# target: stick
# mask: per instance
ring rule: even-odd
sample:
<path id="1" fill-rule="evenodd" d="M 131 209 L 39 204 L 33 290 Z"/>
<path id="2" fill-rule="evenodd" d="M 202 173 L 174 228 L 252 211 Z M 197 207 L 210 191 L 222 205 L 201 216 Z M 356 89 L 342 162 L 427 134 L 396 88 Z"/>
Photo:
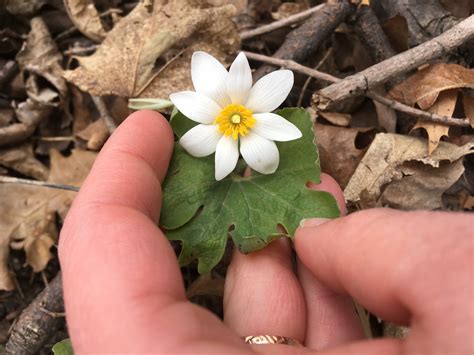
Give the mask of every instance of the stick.
<path id="1" fill-rule="evenodd" d="M 452 118 L 431 113 L 408 106 L 394 100 L 388 99 L 373 92 L 366 92 L 363 94 L 372 99 L 396 110 L 421 119 L 451 126 L 470 127 L 469 119 Z M 293 61 L 275 58 L 251 52 L 244 52 L 250 60 L 251 59 L 268 63 L 277 66 L 286 68 L 312 77 L 318 79 L 334 83 L 342 82 L 342 80 L 329 74 L 304 66 Z"/>
<path id="2" fill-rule="evenodd" d="M 261 26 L 257 28 L 251 30 L 243 31 L 240 35 L 240 39 L 243 40 L 258 36 L 265 33 L 271 32 L 278 29 L 294 24 L 306 19 L 316 12 L 323 8 L 325 4 L 321 4 L 314 7 L 310 8 L 306 10 L 277 21 L 275 21 L 269 24 Z"/>
<path id="3" fill-rule="evenodd" d="M 61 274 L 59 273 L 49 284 L 33 301 L 23 312 L 13 328 L 9 339 L 5 347 L 5 354 L 37 354 L 43 346 L 54 333 L 57 328 L 64 319 L 56 316 L 64 311 L 62 291 Z"/>
<path id="4" fill-rule="evenodd" d="M 285 40 L 278 50 L 274 53 L 273 57 L 283 59 L 289 59 L 298 62 L 302 62 L 312 56 L 321 45 L 334 31 L 339 24 L 344 21 L 349 14 L 356 8 L 346 0 L 335 0 L 325 4 L 321 10 L 316 12 L 300 26 L 292 31 L 287 35 Z M 274 66 L 264 65 L 254 73 L 254 78 L 257 79 L 274 70 Z"/>
<path id="5" fill-rule="evenodd" d="M 361 95 L 385 82 L 390 80 L 403 73 L 416 68 L 432 59 L 442 56 L 455 49 L 470 39 L 474 37 L 474 14 L 441 35 L 418 46 L 390 58 L 374 65 L 354 75 L 349 76 L 340 81 L 317 92 L 313 96 L 313 106 L 319 110 L 329 110 L 338 102 Z"/>
<path id="6" fill-rule="evenodd" d="M 58 189 L 78 192 L 79 191 L 79 187 L 74 186 L 70 185 L 60 184 L 34 180 L 30 179 L 26 179 L 6 176 L 0 176 L 0 183 L 13 183 L 29 185 Z"/>
<path id="7" fill-rule="evenodd" d="M 94 103 L 101 116 L 109 130 L 109 133 L 112 134 L 113 132 L 117 127 L 117 126 L 113 118 L 110 114 L 105 103 L 101 97 L 97 96 L 91 96 Z"/>

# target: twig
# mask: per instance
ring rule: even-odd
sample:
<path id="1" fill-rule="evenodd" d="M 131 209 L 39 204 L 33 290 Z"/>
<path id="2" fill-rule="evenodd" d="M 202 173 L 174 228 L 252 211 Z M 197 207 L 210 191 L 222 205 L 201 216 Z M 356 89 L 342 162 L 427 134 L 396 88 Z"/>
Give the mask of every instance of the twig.
<path id="1" fill-rule="evenodd" d="M 100 46 L 95 44 L 87 47 L 74 47 L 67 50 L 63 53 L 65 56 L 80 55 L 88 54 L 96 50 L 96 49 Z"/>
<path id="2" fill-rule="evenodd" d="M 12 183 L 30 185 L 43 187 L 52 188 L 77 192 L 79 191 L 79 187 L 74 186 L 70 185 L 53 183 L 43 181 L 39 181 L 30 179 L 26 179 L 6 176 L 0 176 L 0 183 Z"/>
<path id="3" fill-rule="evenodd" d="M 326 39 L 330 37 L 338 25 L 343 22 L 346 18 L 355 8 L 348 0 L 334 0 L 333 1 L 325 3 L 323 8 L 315 13 L 300 26 L 288 33 L 285 40 L 278 50 L 274 53 L 273 57 L 283 59 L 290 59 L 297 62 L 302 62 L 311 57 Z M 257 79 L 274 70 L 274 66 L 264 65 L 254 73 L 254 78 Z"/>
<path id="4" fill-rule="evenodd" d="M 433 59 L 448 53 L 474 37 L 474 14 L 441 35 L 418 46 L 390 58 L 374 65 L 354 75 L 349 76 L 340 81 L 317 92 L 313 96 L 313 103 L 314 107 L 320 110 L 328 110 L 336 103 L 354 97 L 361 95 L 386 82 Z"/>
<path id="5" fill-rule="evenodd" d="M 94 103 L 101 116 L 109 130 L 109 133 L 112 134 L 113 132 L 117 127 L 117 126 L 113 118 L 110 114 L 105 103 L 101 97 L 97 96 L 91 96 Z"/>
<path id="6" fill-rule="evenodd" d="M 469 119 L 452 118 L 431 113 L 408 106 L 394 100 L 386 98 L 373 92 L 370 91 L 363 93 L 368 97 L 393 109 L 424 120 L 452 126 L 466 127 L 470 127 Z M 287 68 L 312 77 L 318 79 L 334 83 L 338 83 L 342 80 L 329 74 L 304 66 L 293 61 L 275 58 L 251 52 L 245 52 L 248 58 L 272 64 L 273 65 Z"/>
<path id="7" fill-rule="evenodd" d="M 293 70 L 312 77 L 318 79 L 329 82 L 336 82 L 340 80 L 340 79 L 331 75 L 308 67 L 300 64 L 292 60 L 275 58 L 260 54 L 252 52 L 244 51 L 244 52 L 248 58 L 254 60 L 270 64 L 277 67 L 282 67 Z"/>
<path id="8" fill-rule="evenodd" d="M 325 4 L 321 4 L 305 10 L 277 21 L 275 21 L 269 24 L 261 26 L 257 28 L 251 30 L 243 31 L 240 35 L 241 40 L 245 40 L 254 37 L 258 36 L 265 33 L 271 32 L 278 29 L 294 24 L 306 19 L 316 12 L 323 8 Z"/>
<path id="9" fill-rule="evenodd" d="M 74 141 L 74 136 L 59 136 L 53 137 L 47 136 L 45 137 L 31 137 L 39 141 L 54 142 L 70 141 Z"/>
<path id="10" fill-rule="evenodd" d="M 50 311 L 43 307 L 42 307 L 38 309 L 40 310 L 40 311 L 54 318 L 64 318 L 66 314 L 64 313 L 66 312 L 54 312 Z"/>
<path id="11" fill-rule="evenodd" d="M 11 335 L 5 347 L 5 354 L 36 354 L 54 333 L 57 328 L 64 320 L 56 315 L 65 311 L 63 303 L 61 274 L 59 273 L 49 284 L 33 301 L 22 313 L 12 330 Z M 44 312 L 45 308 L 48 312 Z"/>
<path id="12" fill-rule="evenodd" d="M 308 87 L 310 82 L 313 77 L 312 76 L 308 76 L 301 90 L 296 106 L 299 107 L 301 106 L 304 94 Z M 317 70 L 322 66 L 327 59 L 332 53 L 334 48 L 330 47 L 326 52 L 323 57 L 318 63 L 314 69 Z"/>

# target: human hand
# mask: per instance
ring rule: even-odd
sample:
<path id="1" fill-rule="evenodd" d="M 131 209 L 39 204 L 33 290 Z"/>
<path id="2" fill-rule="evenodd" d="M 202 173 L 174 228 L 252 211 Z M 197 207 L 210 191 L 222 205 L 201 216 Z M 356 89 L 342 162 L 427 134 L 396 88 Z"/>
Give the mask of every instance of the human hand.
<path id="1" fill-rule="evenodd" d="M 241 336 L 266 334 L 287 336 L 297 339 L 312 349 L 326 349 L 327 353 L 378 353 L 422 352 L 467 353 L 473 324 L 472 303 L 472 223 L 465 216 L 457 214 L 405 213 L 381 210 L 363 212 L 318 226 L 300 228 L 294 239 L 299 258 L 296 275 L 293 270 L 290 247 L 287 240 L 277 241 L 262 251 L 247 255 L 235 253 L 227 275 L 224 305 L 224 324 L 212 313 L 187 301 L 179 267 L 173 249 L 155 223 L 159 217 L 161 194 L 160 184 L 164 178 L 172 150 L 173 136 L 168 124 L 158 113 L 143 111 L 134 114 L 119 127 L 103 149 L 67 216 L 60 238 L 59 254 L 63 272 L 64 294 L 69 331 L 76 353 L 247 353 L 270 350 L 300 353 L 304 348 L 282 345 L 250 346 L 243 343 Z M 362 334 L 348 294 L 370 310 L 386 319 L 413 325 L 412 333 L 406 342 L 387 339 L 354 343 Z M 342 194 L 332 179 L 324 175 L 317 188 L 332 192 L 343 208 Z"/>

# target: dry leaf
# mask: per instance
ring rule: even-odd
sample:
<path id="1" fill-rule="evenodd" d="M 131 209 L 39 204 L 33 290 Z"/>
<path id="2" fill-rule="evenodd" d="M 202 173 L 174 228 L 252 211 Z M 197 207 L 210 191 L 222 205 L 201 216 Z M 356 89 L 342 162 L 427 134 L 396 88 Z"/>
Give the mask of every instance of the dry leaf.
<path id="1" fill-rule="evenodd" d="M 316 114 L 322 117 L 334 125 L 346 127 L 350 124 L 352 118 L 350 114 L 346 113 L 334 112 L 325 112 L 321 111 Z"/>
<path id="2" fill-rule="evenodd" d="M 452 64 L 438 63 L 423 69 L 414 74 L 390 90 L 388 96 L 409 106 L 414 106 L 416 102 L 422 109 L 426 109 L 432 106 L 436 100 L 440 92 L 451 89 L 462 88 L 474 88 L 474 70 L 466 68 L 456 64 Z"/>
<path id="3" fill-rule="evenodd" d="M 196 296 L 210 296 L 208 295 L 218 296 L 222 297 L 224 293 L 224 278 L 219 276 L 212 277 L 211 273 L 207 273 L 201 275 L 187 288 L 186 293 L 187 298 L 189 299 Z"/>
<path id="4" fill-rule="evenodd" d="M 467 196 L 463 199 L 462 204 L 463 208 L 466 209 L 470 210 L 474 209 L 474 196 L 470 195 L 468 196 Z"/>
<path id="5" fill-rule="evenodd" d="M 459 18 L 465 18 L 469 16 L 474 13 L 474 2 L 471 0 L 440 0 L 440 4 L 447 10 L 450 12 L 452 16 Z"/>
<path id="6" fill-rule="evenodd" d="M 87 127 L 83 130 L 77 133 L 76 136 L 81 139 L 87 142 L 87 149 L 91 150 L 96 151 L 100 150 L 110 135 L 109 130 L 103 119 L 98 119 L 92 123 Z"/>
<path id="7" fill-rule="evenodd" d="M 439 147 L 430 155 L 427 148 L 426 140 L 422 138 L 392 134 L 378 133 L 355 171 L 344 191 L 346 200 L 352 202 L 360 201 L 362 203 L 372 200 L 378 200 L 382 193 L 383 188 L 388 189 L 392 181 L 404 179 L 404 168 L 407 172 L 408 167 L 405 163 L 410 161 L 423 163 L 423 164 L 437 169 L 441 167 L 450 180 L 454 179 L 459 171 L 460 164 L 455 162 L 465 155 L 473 152 L 474 144 L 470 143 L 460 146 L 440 141 Z M 441 204 L 439 190 L 434 189 L 431 191 L 424 187 L 417 190 L 420 194 L 425 193 L 420 199 L 424 198 L 431 202 L 428 207 Z M 418 178 L 412 177 L 404 183 L 403 194 L 409 194 L 410 189 L 415 189 L 414 185 L 418 183 Z M 446 176 L 439 174 L 438 186 Z M 441 164 L 442 161 L 450 162 L 447 167 Z M 419 169 L 414 173 L 423 176 Z M 425 174 L 427 167 L 420 170 Z M 409 204 L 403 208 L 410 208 Z M 391 200 L 395 200 L 392 195 Z"/>
<path id="8" fill-rule="evenodd" d="M 46 265 L 50 257 L 49 250 L 51 242 L 55 242 L 57 233 L 54 217 L 57 212 L 63 219 L 76 193 L 69 191 L 14 184 L 0 184 L 0 195 L 2 199 L 0 206 L 0 290 L 10 290 L 14 288 L 7 266 L 10 242 L 16 248 L 23 247 L 27 255 L 27 261 L 37 272 Z M 79 186 L 87 175 L 97 154 L 86 151 L 73 150 L 70 156 L 64 157 L 59 152 L 51 150 L 51 169 L 48 180 L 50 182 L 74 185 Z"/>
<path id="9" fill-rule="evenodd" d="M 50 171 L 39 161 L 34 156 L 31 144 L 23 144 L 23 145 L 8 149 L 0 150 L 0 165 L 16 171 L 25 176 L 34 178 L 40 180 L 46 180 Z"/>
<path id="10" fill-rule="evenodd" d="M 441 162 L 439 167 L 437 168 L 418 162 L 407 162 L 400 166 L 399 169 L 403 176 L 400 180 L 392 181 L 383 191 L 379 199 L 381 205 L 387 205 L 393 208 L 408 210 L 432 210 L 439 209 L 443 207 L 441 198 L 444 192 L 450 188 L 462 175 L 464 171 L 463 161 L 460 159 L 451 163 L 445 162 Z"/>
<path id="11" fill-rule="evenodd" d="M 321 165 L 321 169 L 335 178 L 339 185 L 344 188 L 354 172 L 366 150 L 367 149 L 358 149 L 355 144 L 356 138 L 359 133 L 370 130 L 370 128 L 361 129 L 357 128 L 343 128 L 319 124 L 315 124 L 315 130 L 316 140 L 318 148 Z"/>
<path id="12" fill-rule="evenodd" d="M 408 41 L 409 37 L 409 31 L 408 24 L 406 18 L 398 14 L 385 21 L 382 25 L 382 29 L 388 38 L 393 47 L 397 52 L 401 52 L 405 51 L 409 49 Z"/>
<path id="13" fill-rule="evenodd" d="M 73 126 L 73 133 L 79 132 L 86 128 L 88 125 L 92 123 L 93 116 L 91 108 L 93 104 L 90 99 L 88 103 L 86 100 L 86 94 L 82 93 L 80 90 L 73 86 L 71 86 L 72 100 L 72 104 Z"/>
<path id="14" fill-rule="evenodd" d="M 248 5 L 248 0 L 205 0 L 207 3 L 215 7 L 223 6 L 229 4 L 233 5 L 236 9 L 236 14 L 240 14 L 246 10 Z"/>
<path id="15" fill-rule="evenodd" d="M 155 0 L 152 13 L 144 3 L 139 3 L 131 13 L 120 21 L 108 34 L 106 38 L 94 54 L 88 57 L 77 58 L 80 64 L 79 68 L 64 73 L 64 77 L 86 92 L 96 96 L 113 95 L 124 97 L 168 97 L 170 93 L 191 88 L 190 69 L 190 57 L 193 51 L 200 49 L 211 53 L 219 60 L 224 61 L 239 48 L 239 38 L 231 19 L 236 9 L 231 5 L 219 7 L 202 8 L 195 6 L 191 0 Z M 156 70 L 155 65 L 158 58 L 164 59 L 166 63 Z M 175 54 L 175 57 L 163 57 L 167 54 Z M 173 47 L 174 53 L 169 51 Z"/>
<path id="16" fill-rule="evenodd" d="M 6 126 L 13 121 L 14 117 L 14 110 L 11 108 L 0 108 L 0 128 Z"/>
<path id="17" fill-rule="evenodd" d="M 474 97 L 470 96 L 465 93 L 463 93 L 463 105 L 465 114 L 467 118 L 469 118 L 470 123 L 471 127 L 473 127 L 474 129 Z"/>
<path id="18" fill-rule="evenodd" d="M 64 0 L 64 5 L 70 19 L 81 33 L 93 40 L 100 43 L 105 37 L 107 33 L 101 21 L 100 16 L 92 0 Z"/>
<path id="19" fill-rule="evenodd" d="M 40 10 L 42 6 L 48 3 L 48 0 L 3 0 L 2 4 L 6 11 L 13 15 L 30 16 Z"/>
<path id="20" fill-rule="evenodd" d="M 277 10 L 276 12 L 272 12 L 271 15 L 274 20 L 280 20 L 296 14 L 307 9 L 308 8 L 307 4 L 290 2 L 284 2 L 279 5 Z"/>
<path id="21" fill-rule="evenodd" d="M 436 148 L 439 144 L 441 137 L 448 136 L 449 130 L 449 126 L 434 123 L 421 120 L 418 120 L 412 131 L 421 128 L 425 129 L 428 135 L 428 150 L 430 155 Z M 427 110 L 433 113 L 443 116 L 452 117 L 456 105 L 457 97 L 457 89 L 447 90 L 440 93 L 435 103 Z"/>
<path id="22" fill-rule="evenodd" d="M 25 43 L 16 58 L 25 78 L 27 94 L 30 99 L 41 104 L 51 106 L 58 106 L 62 105 L 67 97 L 68 91 L 66 81 L 61 77 L 62 71 L 61 64 L 62 56 L 58 50 L 56 45 L 52 38 L 46 25 L 41 17 L 35 17 L 30 21 L 31 30 Z M 45 86 L 43 79 L 50 84 Z"/>

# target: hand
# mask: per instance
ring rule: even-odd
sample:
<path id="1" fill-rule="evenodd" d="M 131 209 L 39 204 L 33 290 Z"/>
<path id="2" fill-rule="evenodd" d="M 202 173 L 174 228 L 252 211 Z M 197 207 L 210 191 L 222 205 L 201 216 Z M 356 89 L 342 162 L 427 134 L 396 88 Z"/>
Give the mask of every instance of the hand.
<path id="1" fill-rule="evenodd" d="M 132 114 L 117 130 L 103 149 L 67 216 L 60 238 L 59 253 L 63 274 L 65 304 L 69 330 L 76 353 L 213 353 L 220 354 L 275 350 L 284 353 L 300 353 L 302 348 L 283 345 L 244 345 L 241 336 L 266 334 L 288 336 L 299 340 L 312 349 L 325 349 L 325 354 L 469 353 L 472 348 L 471 338 L 474 321 L 472 302 L 472 272 L 473 246 L 471 217 L 459 214 L 416 212 L 407 213 L 384 210 L 366 211 L 321 224 L 322 220 L 310 221 L 296 232 L 295 245 L 299 258 L 295 275 L 291 260 L 291 248 L 287 240 L 279 240 L 262 251 L 247 255 L 235 252 L 227 274 L 224 301 L 224 323 L 210 312 L 187 301 L 179 268 L 174 251 L 156 224 L 160 213 L 161 187 L 172 151 L 173 134 L 162 115 L 149 111 Z M 387 339 L 354 342 L 362 338 L 362 332 L 352 308 L 350 295 L 371 311 L 385 319 L 412 326 L 412 333 L 406 341 Z M 324 174 L 321 184 L 315 187 L 333 193 L 343 210 L 342 193 L 333 180 Z"/>

